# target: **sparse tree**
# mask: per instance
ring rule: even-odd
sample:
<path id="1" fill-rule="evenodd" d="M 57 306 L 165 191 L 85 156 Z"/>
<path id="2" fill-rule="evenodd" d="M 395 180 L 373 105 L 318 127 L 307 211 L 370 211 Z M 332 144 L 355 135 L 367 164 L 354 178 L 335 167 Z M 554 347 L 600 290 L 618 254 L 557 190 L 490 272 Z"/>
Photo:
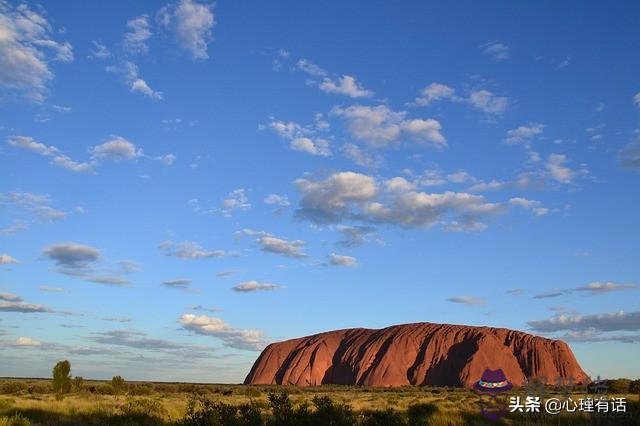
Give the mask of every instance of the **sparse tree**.
<path id="1" fill-rule="evenodd" d="M 75 376 L 73 380 L 73 388 L 75 392 L 79 392 L 83 390 L 84 386 L 84 380 L 82 376 Z"/>
<path id="2" fill-rule="evenodd" d="M 71 388 L 71 375 L 70 377 L 71 365 L 67 359 L 63 361 L 59 361 L 54 367 L 52 372 L 53 378 L 53 389 L 56 395 L 56 398 L 61 399 L 63 398 L 65 394 L 69 392 Z"/>
<path id="3" fill-rule="evenodd" d="M 120 376 L 114 376 L 112 379 L 111 384 L 114 394 L 118 395 L 119 394 L 123 393 L 123 392 L 125 388 L 125 380 Z"/>

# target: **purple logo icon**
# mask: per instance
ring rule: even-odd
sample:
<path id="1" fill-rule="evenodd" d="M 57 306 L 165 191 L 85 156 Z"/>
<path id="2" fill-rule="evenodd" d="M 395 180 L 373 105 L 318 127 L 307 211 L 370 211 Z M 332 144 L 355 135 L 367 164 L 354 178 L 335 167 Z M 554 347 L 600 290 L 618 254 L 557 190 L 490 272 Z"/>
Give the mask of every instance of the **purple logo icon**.
<path id="1" fill-rule="evenodd" d="M 474 388 L 479 392 L 481 396 L 480 400 L 481 412 L 488 420 L 497 421 L 501 419 L 506 413 L 506 398 L 503 394 L 513 388 L 513 385 L 507 379 L 502 369 L 493 370 L 487 369 L 483 373 L 481 379 L 474 384 Z"/>

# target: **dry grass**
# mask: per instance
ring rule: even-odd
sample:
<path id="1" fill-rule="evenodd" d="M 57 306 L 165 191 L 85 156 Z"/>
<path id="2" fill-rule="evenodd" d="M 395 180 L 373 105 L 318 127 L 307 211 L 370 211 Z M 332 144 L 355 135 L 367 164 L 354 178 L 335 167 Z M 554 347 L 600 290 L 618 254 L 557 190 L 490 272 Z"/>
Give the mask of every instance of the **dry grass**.
<path id="1" fill-rule="evenodd" d="M 348 386 L 325 386 L 310 388 L 300 388 L 273 386 L 156 384 L 143 384 L 129 383 L 130 394 L 109 396 L 106 382 L 89 381 L 82 391 L 69 394 L 62 400 L 57 400 L 52 393 L 46 393 L 48 381 L 35 381 L 31 380 L 5 386 L 6 381 L 0 383 L 0 389 L 16 390 L 12 394 L 0 394 L 0 426 L 39 424 L 180 424 L 185 415 L 189 399 L 195 394 L 204 395 L 209 400 L 235 406 L 255 402 L 268 416 L 270 412 L 268 396 L 270 392 L 286 389 L 295 408 L 308 403 L 312 407 L 312 399 L 317 396 L 327 396 L 337 403 L 346 403 L 357 413 L 372 411 L 383 412 L 390 409 L 396 412 L 405 412 L 410 406 L 418 404 L 430 404 L 436 407 L 436 412 L 430 416 L 428 424 L 441 425 L 491 424 L 483 420 L 478 403 L 478 395 L 471 390 L 448 388 L 423 388 L 415 387 L 386 389 Z M 609 424 L 605 420 L 587 415 L 568 417 L 554 417 L 515 415 L 508 415 L 505 424 Z M 623 395 L 628 399 L 631 410 L 638 410 L 638 395 Z M 639 414 L 635 411 L 633 419 L 616 419 L 615 424 L 637 424 Z M 583 397 L 582 393 L 574 395 L 576 399 Z M 546 396 L 561 395 L 551 393 Z"/>

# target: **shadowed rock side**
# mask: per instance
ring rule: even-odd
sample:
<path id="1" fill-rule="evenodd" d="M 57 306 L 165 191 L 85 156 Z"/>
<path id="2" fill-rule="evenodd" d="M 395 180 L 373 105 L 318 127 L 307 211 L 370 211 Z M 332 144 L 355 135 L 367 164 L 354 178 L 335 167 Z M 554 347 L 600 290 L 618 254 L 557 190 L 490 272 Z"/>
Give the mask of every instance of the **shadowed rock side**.
<path id="1" fill-rule="evenodd" d="M 526 377 L 534 377 L 554 384 L 559 376 L 564 379 L 572 378 L 575 384 L 585 382 L 589 378 L 577 362 L 566 342 L 538 337 L 522 332 L 499 328 L 423 323 L 392 326 L 378 330 L 357 328 L 333 331 L 271 344 L 259 356 L 245 380 L 245 384 L 279 384 L 305 386 L 325 384 L 352 384 L 373 386 L 433 385 L 470 386 L 479 379 L 486 368 L 494 369 L 501 368 L 513 385 L 523 385 Z"/>

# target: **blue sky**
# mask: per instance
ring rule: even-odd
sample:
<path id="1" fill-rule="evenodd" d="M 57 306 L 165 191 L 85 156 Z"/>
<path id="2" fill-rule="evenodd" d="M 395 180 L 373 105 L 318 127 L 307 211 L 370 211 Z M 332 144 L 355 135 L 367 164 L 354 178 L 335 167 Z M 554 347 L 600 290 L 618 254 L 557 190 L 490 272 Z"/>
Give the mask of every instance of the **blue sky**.
<path id="1" fill-rule="evenodd" d="M 181 2 L 119 4 L 73 1 L 51 4 L 0 1 L 0 316 L 1 376 L 48 376 L 55 360 L 69 358 L 74 374 L 100 379 L 119 374 L 131 379 L 241 382 L 264 344 L 336 328 L 385 326 L 420 321 L 506 327 L 566 340 L 590 375 L 640 377 L 640 324 L 638 246 L 640 155 L 640 32 L 635 21 L 639 7 L 632 3 L 555 2 L 475 4 L 363 2 Z"/>

